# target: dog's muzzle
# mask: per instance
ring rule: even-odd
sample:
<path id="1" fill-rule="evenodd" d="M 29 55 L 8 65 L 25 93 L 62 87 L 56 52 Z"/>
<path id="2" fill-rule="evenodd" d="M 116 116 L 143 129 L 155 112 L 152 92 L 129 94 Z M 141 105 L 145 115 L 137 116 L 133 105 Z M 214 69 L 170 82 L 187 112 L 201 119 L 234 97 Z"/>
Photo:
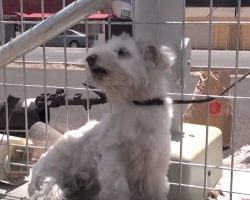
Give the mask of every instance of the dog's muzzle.
<path id="1" fill-rule="evenodd" d="M 89 55 L 86 59 L 86 63 L 87 62 L 92 74 L 95 76 L 102 76 L 108 74 L 108 71 L 102 67 L 98 64 L 98 55 L 94 54 Z"/>

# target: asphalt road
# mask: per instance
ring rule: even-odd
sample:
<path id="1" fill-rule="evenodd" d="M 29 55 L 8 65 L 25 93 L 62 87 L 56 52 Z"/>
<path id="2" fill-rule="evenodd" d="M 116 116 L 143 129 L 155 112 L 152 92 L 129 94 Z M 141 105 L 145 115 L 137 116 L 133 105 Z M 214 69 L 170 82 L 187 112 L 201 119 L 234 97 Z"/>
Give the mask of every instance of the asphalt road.
<path id="1" fill-rule="evenodd" d="M 85 61 L 86 53 L 86 49 L 84 48 L 68 48 L 66 49 L 67 55 L 67 62 L 79 64 L 79 63 L 83 63 Z M 45 57 L 47 58 L 47 62 L 54 62 L 59 63 L 64 62 L 64 48 L 58 47 L 46 47 L 46 52 Z M 38 47 L 29 53 L 25 55 L 26 59 L 26 61 L 31 62 L 42 62 L 43 60 L 43 49 L 42 47 Z M 22 58 L 20 58 L 16 60 L 21 62 Z"/>
<path id="2" fill-rule="evenodd" d="M 236 51 L 217 50 L 213 50 L 211 54 L 211 66 L 228 67 L 236 67 Z M 77 64 L 85 62 L 86 54 L 86 48 L 67 48 L 67 61 L 71 63 L 75 63 Z M 192 50 L 191 61 L 192 66 L 208 66 L 208 50 Z M 64 62 L 64 49 L 56 47 L 47 47 L 46 52 L 47 62 Z M 42 51 L 43 53 L 43 47 L 38 47 L 26 55 L 26 61 L 33 62 L 42 62 L 43 60 Z M 240 51 L 239 54 L 238 61 L 239 67 L 246 67 L 246 68 L 250 67 L 250 51 Z M 22 57 L 17 60 L 22 61 Z"/>
<path id="3" fill-rule="evenodd" d="M 217 50 L 213 50 L 212 52 L 211 50 L 211 65 L 217 67 L 235 67 L 236 65 L 236 61 L 238 58 L 238 67 L 246 68 L 250 68 L 250 51 L 240 51 L 237 59 L 236 52 L 236 51 Z M 208 58 L 209 52 L 206 50 L 192 50 L 192 59 L 191 57 L 192 62 L 192 66 L 207 66 L 208 64 Z"/>

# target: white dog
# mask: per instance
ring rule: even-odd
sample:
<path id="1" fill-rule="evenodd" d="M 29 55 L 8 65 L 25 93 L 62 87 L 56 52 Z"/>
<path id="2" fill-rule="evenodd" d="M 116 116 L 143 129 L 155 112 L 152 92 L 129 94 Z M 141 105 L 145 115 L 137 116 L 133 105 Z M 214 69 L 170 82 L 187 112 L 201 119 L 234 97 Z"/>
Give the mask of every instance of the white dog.
<path id="1" fill-rule="evenodd" d="M 174 54 L 166 47 L 159 49 L 144 41 L 135 40 L 125 34 L 115 37 L 101 47 L 95 49 L 86 59 L 92 79 L 99 87 L 105 89 L 107 95 L 112 103 L 112 113 L 104 117 L 99 123 L 93 121 L 77 130 L 67 132 L 35 165 L 32 172 L 32 177 L 29 186 L 29 193 L 32 200 L 47 194 L 51 195 L 47 199 L 60 199 L 97 200 L 166 200 L 169 187 L 166 175 L 168 170 L 170 147 L 170 130 L 172 114 L 171 101 L 164 97 L 168 91 L 168 84 L 166 80 L 166 72 L 174 61 Z M 57 186 L 52 189 L 53 184 Z"/>

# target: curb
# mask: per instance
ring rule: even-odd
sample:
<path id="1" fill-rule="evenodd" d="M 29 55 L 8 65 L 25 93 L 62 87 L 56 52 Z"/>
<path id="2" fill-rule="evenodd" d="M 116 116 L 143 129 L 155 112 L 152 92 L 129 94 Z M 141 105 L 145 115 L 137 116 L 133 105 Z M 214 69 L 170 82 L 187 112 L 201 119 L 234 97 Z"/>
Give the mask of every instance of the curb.
<path id="1" fill-rule="evenodd" d="M 44 64 L 43 62 L 25 61 L 25 68 L 28 69 L 44 69 Z M 63 62 L 50 62 L 46 63 L 46 69 L 59 69 L 64 70 L 65 68 L 65 63 Z M 86 63 L 67 63 L 66 66 L 67 70 L 85 70 L 86 65 L 84 64 Z M 8 68 L 23 68 L 23 62 L 21 61 L 16 61 L 7 65 Z"/>

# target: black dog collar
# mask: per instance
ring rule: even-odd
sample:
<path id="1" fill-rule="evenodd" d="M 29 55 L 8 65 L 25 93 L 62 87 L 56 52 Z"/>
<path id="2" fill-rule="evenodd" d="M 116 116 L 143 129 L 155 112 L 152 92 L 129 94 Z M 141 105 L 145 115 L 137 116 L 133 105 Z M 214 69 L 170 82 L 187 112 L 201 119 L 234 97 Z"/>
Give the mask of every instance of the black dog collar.
<path id="1" fill-rule="evenodd" d="M 164 105 L 164 100 L 161 98 L 155 98 L 155 99 L 143 101 L 132 101 L 132 104 L 140 106 L 153 106 L 157 105 L 161 106 Z"/>

